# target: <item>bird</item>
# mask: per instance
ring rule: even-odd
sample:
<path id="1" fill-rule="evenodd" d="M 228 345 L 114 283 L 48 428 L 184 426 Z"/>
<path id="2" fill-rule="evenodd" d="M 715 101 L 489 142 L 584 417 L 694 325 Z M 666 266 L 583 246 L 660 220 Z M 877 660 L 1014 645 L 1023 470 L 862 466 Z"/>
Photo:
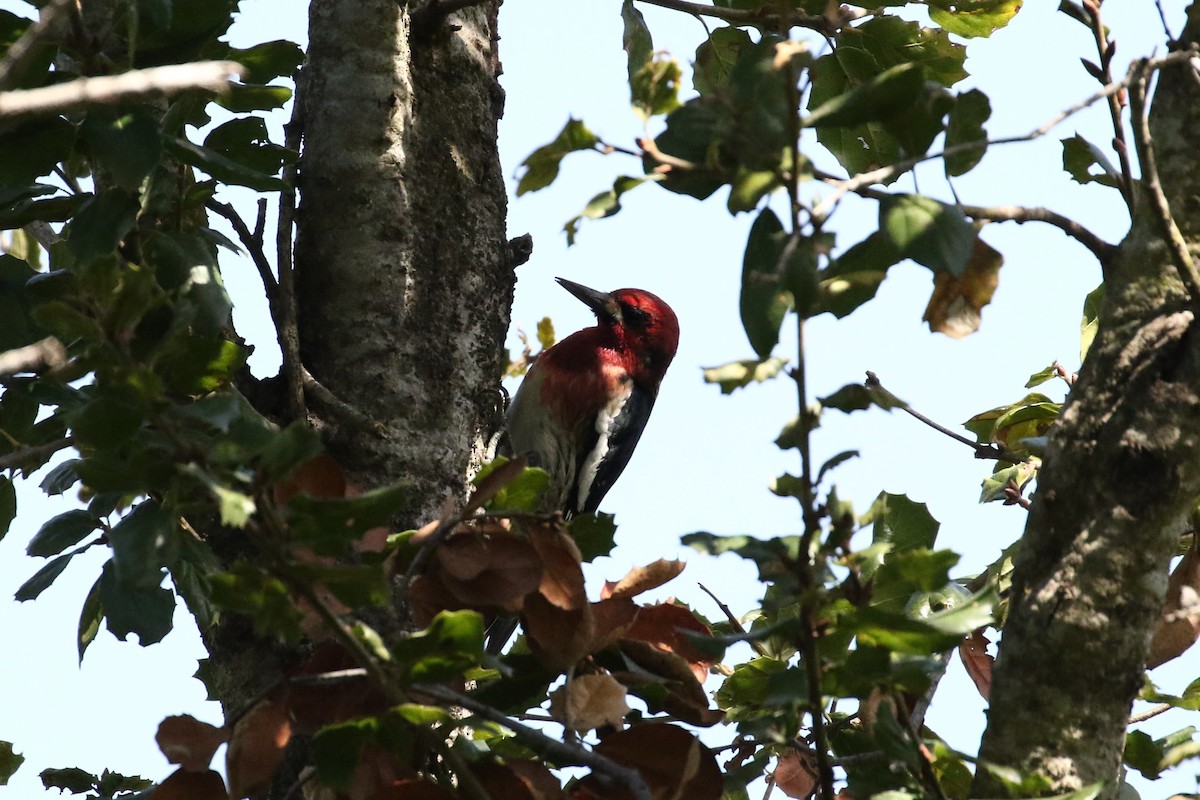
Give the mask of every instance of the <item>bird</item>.
<path id="1" fill-rule="evenodd" d="M 679 345 L 679 324 L 674 311 L 660 297 L 642 289 L 626 288 L 604 293 L 560 277 L 556 282 L 595 312 L 597 325 L 575 332 L 541 353 L 531 366 L 508 408 L 506 437 L 500 450 L 503 454 L 525 456 L 529 465 L 547 471 L 550 480 L 543 497 L 543 511 L 562 513 L 564 519 L 595 512 L 628 463 L 650 416 L 662 381 Z M 487 653 L 498 656 L 516 628 L 516 619 L 498 617 L 488 629 Z"/>
<path id="2" fill-rule="evenodd" d="M 512 455 L 525 455 L 530 465 L 545 470 L 551 478 L 543 500 L 547 511 L 560 511 L 567 520 L 579 514 L 595 512 L 630 460 L 653 409 L 660 385 L 678 348 L 679 326 L 675 313 L 665 301 L 648 291 L 626 288 L 604 293 L 560 277 L 556 282 L 596 313 L 597 325 L 576 332 L 541 353 L 527 373 L 507 412 L 507 450 Z"/>

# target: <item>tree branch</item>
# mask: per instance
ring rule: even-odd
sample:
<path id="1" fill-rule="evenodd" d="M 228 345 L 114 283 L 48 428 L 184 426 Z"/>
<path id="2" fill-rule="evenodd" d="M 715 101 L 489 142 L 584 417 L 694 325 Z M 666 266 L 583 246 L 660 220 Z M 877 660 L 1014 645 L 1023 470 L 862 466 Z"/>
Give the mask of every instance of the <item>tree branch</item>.
<path id="1" fill-rule="evenodd" d="M 814 30 L 825 35 L 831 35 L 850 21 L 863 15 L 863 12 L 856 12 L 848 9 L 836 18 L 832 18 L 822 15 L 811 15 L 798 12 L 789 14 L 767 13 L 750 9 L 728 8 L 682 0 L 639 0 L 644 3 L 701 17 L 708 17 L 720 19 L 733 25 L 752 25 L 766 29 L 776 30 L 798 27 Z"/>
<path id="2" fill-rule="evenodd" d="M 1172 216 L 1168 201 L 1162 188 L 1148 125 L 1145 106 L 1146 92 L 1150 74 L 1149 60 L 1144 59 L 1131 65 L 1128 79 L 1131 84 L 1131 118 L 1134 130 L 1135 142 L 1142 173 L 1142 184 L 1150 201 L 1150 210 L 1159 229 L 1175 266 L 1192 302 L 1193 308 L 1200 308 L 1200 273 L 1192 257 L 1187 243 Z"/>
<path id="3" fill-rule="evenodd" d="M 129 71 L 115 76 L 82 78 L 62 84 L 29 90 L 17 90 L 0 93 L 0 118 L 10 119 L 39 115 L 50 115 L 86 107 L 113 104 L 149 96 L 170 95 L 197 89 L 221 92 L 229 86 L 230 76 L 242 76 L 246 69 L 234 61 L 205 61 Z"/>
<path id="4" fill-rule="evenodd" d="M 68 11 L 77 7 L 76 0 L 54 0 L 42 8 L 39 17 L 8 50 L 0 64 L 0 87 L 7 85 L 16 72 L 24 68 L 35 52 L 38 46 L 54 34 L 59 22 Z"/>
<path id="5" fill-rule="evenodd" d="M 40 465 L 49 456 L 71 445 L 73 441 L 69 436 L 42 445 L 22 446 L 4 456 L 0 456 L 0 471 L 15 469 L 25 469 L 28 464 L 36 462 Z"/>
<path id="6" fill-rule="evenodd" d="M 855 175 L 836 184 L 835 191 L 812 210 L 813 218 L 824 219 L 846 193 L 856 193 L 859 189 L 888 180 L 909 170 L 920 163 L 971 150 L 977 150 L 980 146 L 978 142 L 970 142 L 948 147 L 938 152 L 930 153 L 901 161 L 895 164 Z M 1000 138 L 987 141 L 989 146 L 1033 141 L 1045 135 L 1063 121 L 1096 103 L 1128 88 L 1132 77 L 1127 75 L 1124 79 L 1109 84 L 1085 99 L 1064 110 L 1042 125 L 1026 134 Z M 1151 71 L 1158 70 L 1169 64 L 1185 62 L 1197 57 L 1195 49 L 1170 53 L 1164 56 L 1144 60 L 1145 68 Z"/>
<path id="7" fill-rule="evenodd" d="M 422 684 L 412 686 L 415 691 L 467 710 L 478 716 L 511 730 L 517 739 L 558 764 L 588 766 L 594 773 L 628 789 L 637 800 L 652 800 L 653 796 L 641 775 L 636 769 L 620 765 L 595 752 L 559 741 L 520 723 L 469 696 L 442 686 Z"/>
<path id="8" fill-rule="evenodd" d="M 299 365 L 303 389 L 306 394 L 311 396 L 328 409 L 348 422 L 362 430 L 372 431 L 383 438 L 393 438 L 393 435 L 386 425 L 370 417 L 339 398 L 312 375 L 303 366 Z"/>
<path id="9" fill-rule="evenodd" d="M 0 375 L 8 375 L 25 372 L 39 373 L 62 365 L 66 360 L 66 350 L 55 337 L 51 336 L 33 344 L 0 353 Z"/>
<path id="10" fill-rule="evenodd" d="M 1134 212 L 1133 176 L 1125 136 L 1125 130 L 1122 117 L 1123 99 L 1122 93 L 1118 92 L 1107 96 L 1107 104 L 1111 119 L 1114 133 L 1113 146 L 1118 156 L 1121 172 L 1121 182 L 1119 189 L 1125 201 L 1131 217 Z M 1114 82 L 1111 69 L 1112 58 L 1115 52 L 1115 43 L 1110 45 L 1105 27 L 1102 22 L 1099 3 L 1085 0 L 1083 6 L 1095 39 L 1100 61 L 1100 73 L 1097 77 L 1101 84 L 1108 85 Z"/>
<path id="11" fill-rule="evenodd" d="M 284 380 L 287 409 L 292 419 L 306 419 L 308 415 L 304 392 L 305 374 L 300 356 L 293 253 L 297 171 L 295 163 L 284 165 L 282 176 L 286 188 L 280 192 L 276 238 L 280 316 L 277 322 L 282 358 L 281 372 Z M 291 118 L 285 126 L 285 147 L 298 153 L 301 145 L 303 122 L 303 101 L 302 84 L 305 75 L 303 71 L 297 76 Z"/>
<path id="12" fill-rule="evenodd" d="M 901 402 L 896 397 L 896 405 L 922 423 L 947 436 L 969 447 L 975 451 L 975 457 L 979 459 L 1004 461 L 1013 464 L 1017 464 L 1025 462 L 1027 458 L 1017 455 L 998 445 L 977 442 L 947 428 L 912 408 L 906 403 Z M 884 387 L 875 373 L 868 370 L 864 386 L 875 391 L 881 391 L 894 398 L 891 392 Z"/>
<path id="13" fill-rule="evenodd" d="M 239 239 L 246 248 L 259 273 L 265 289 L 273 320 L 278 327 L 279 324 L 278 304 L 279 294 L 278 285 L 265 254 L 261 235 L 255 236 L 231 204 L 211 199 L 205 203 L 207 208 L 227 220 L 233 228 Z"/>

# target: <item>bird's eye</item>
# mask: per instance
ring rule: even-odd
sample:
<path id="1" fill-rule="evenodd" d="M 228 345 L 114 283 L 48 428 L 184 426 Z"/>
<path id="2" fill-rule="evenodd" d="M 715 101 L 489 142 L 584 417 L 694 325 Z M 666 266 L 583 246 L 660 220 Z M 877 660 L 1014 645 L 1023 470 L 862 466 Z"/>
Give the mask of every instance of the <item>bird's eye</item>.
<path id="1" fill-rule="evenodd" d="M 640 308 L 630 305 L 622 304 L 622 315 L 625 322 L 637 326 L 642 326 L 649 321 L 650 316 L 648 312 Z"/>

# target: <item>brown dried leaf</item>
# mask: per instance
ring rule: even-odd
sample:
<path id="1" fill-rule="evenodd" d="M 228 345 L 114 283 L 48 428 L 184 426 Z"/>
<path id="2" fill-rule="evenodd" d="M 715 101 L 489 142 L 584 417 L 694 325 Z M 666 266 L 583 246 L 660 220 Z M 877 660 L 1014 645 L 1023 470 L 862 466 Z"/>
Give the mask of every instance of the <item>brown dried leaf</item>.
<path id="1" fill-rule="evenodd" d="M 502 489 L 518 477 L 528 465 L 524 456 L 516 456 L 492 471 L 476 486 L 465 508 L 461 511 L 461 516 L 468 516 L 488 502 Z"/>
<path id="2" fill-rule="evenodd" d="M 624 718 L 630 709 L 626 701 L 626 688 L 606 673 L 577 676 L 550 694 L 550 715 L 564 724 L 568 729 L 578 732 L 585 732 L 605 725 L 619 727 L 623 725 Z"/>
<path id="3" fill-rule="evenodd" d="M 601 593 L 601 599 L 627 597 L 633 597 L 641 593 L 663 585 L 679 575 L 685 567 L 685 563 L 677 560 L 661 559 L 645 566 L 632 568 L 619 582 L 606 582 Z"/>
<path id="4" fill-rule="evenodd" d="M 933 332 L 940 332 L 954 338 L 962 338 L 976 331 L 980 326 L 982 308 L 990 303 L 998 284 L 998 274 L 1003 262 L 1003 256 L 980 238 L 976 237 L 972 255 L 961 277 L 940 271 L 935 276 L 934 290 L 923 317 Z"/>
<path id="5" fill-rule="evenodd" d="M 333 457 L 326 452 L 322 452 L 297 467 L 288 477 L 277 482 L 274 487 L 276 505 L 284 505 L 297 495 L 304 494 L 317 498 L 336 498 L 346 496 L 347 490 L 347 481 L 345 473 Z"/>
<path id="6" fill-rule="evenodd" d="M 992 680 L 992 670 L 995 658 L 987 653 L 989 641 L 984 635 L 984 629 L 980 628 L 974 631 L 961 642 L 958 649 L 959 656 L 969 676 L 972 680 L 983 699 L 989 699 Z"/>
<path id="7" fill-rule="evenodd" d="M 542 577 L 542 561 L 529 542 L 510 534 L 483 535 L 473 531 L 454 534 L 436 552 L 437 565 L 441 571 L 440 580 L 448 591 L 462 604 L 468 607 L 501 607 L 511 611 L 519 610 L 523 597 L 538 588 Z"/>
<path id="8" fill-rule="evenodd" d="M 566 610 L 553 605 L 538 592 L 527 597 L 520 617 L 531 652 L 546 666 L 553 669 L 566 669 L 589 653 L 589 646 L 594 637 L 594 621 L 592 617 L 590 604 L 584 604 L 581 608 Z"/>
<path id="9" fill-rule="evenodd" d="M 709 699 L 684 658 L 657 648 L 646 642 L 630 639 L 620 641 L 621 650 L 625 657 L 640 668 L 640 672 L 616 672 L 613 676 L 636 692 L 638 686 L 649 683 L 658 683 L 666 690 L 665 694 L 658 692 L 644 698 L 652 711 L 663 711 L 681 720 L 697 726 L 708 727 L 724 720 L 724 712 L 709 707 Z"/>
<path id="10" fill-rule="evenodd" d="M 296 733 L 312 733 L 324 726 L 360 717 L 381 713 L 390 706 L 385 696 L 368 678 L 364 677 L 324 683 L 292 682 L 289 688 L 287 704 Z M 306 662 L 289 672 L 290 678 L 317 675 L 358 667 L 357 663 L 342 646 L 331 642 L 320 643 Z"/>
<path id="11" fill-rule="evenodd" d="M 637 769 L 656 800 L 720 800 L 723 788 L 721 773 L 711 752 L 688 732 L 676 726 L 660 723 L 650 723 L 605 736 L 595 749 L 597 753 L 625 766 Z M 582 790 L 605 800 L 628 800 L 633 795 L 628 789 L 603 785 L 595 775 L 589 775 L 580 782 Z"/>
<path id="12" fill-rule="evenodd" d="M 588 605 L 581 565 L 582 557 L 576 544 L 561 525 L 542 524 L 530 529 L 530 541 L 542 561 L 543 569 L 538 591 L 550 604 L 565 610 L 580 609 Z"/>
<path id="13" fill-rule="evenodd" d="M 645 641 L 662 650 L 679 655 L 688 662 L 697 681 L 702 683 L 706 680 L 709 670 L 715 663 L 713 657 L 694 646 L 680 631 L 687 631 L 712 638 L 711 630 L 695 616 L 692 611 L 682 606 L 664 603 L 642 608 L 624 638 Z"/>
<path id="14" fill-rule="evenodd" d="M 213 770 L 189 771 L 181 767 L 169 776 L 154 789 L 152 796 L 153 800 L 228 800 L 229 795 L 219 773 Z"/>
<path id="15" fill-rule="evenodd" d="M 810 750 L 803 751 L 792 749 L 780 756 L 774 775 L 775 785 L 788 796 L 802 800 L 810 796 L 817 785 L 818 775 L 815 763 L 815 754 Z"/>
<path id="16" fill-rule="evenodd" d="M 216 749 L 228 739 L 226 730 L 198 720 L 190 715 L 180 715 L 165 718 L 160 724 L 155 738 L 160 750 L 171 764 L 179 764 L 182 770 L 192 772 L 207 772 Z"/>
<path id="17" fill-rule="evenodd" d="M 630 598 L 623 597 L 606 599 L 592 604 L 592 614 L 595 621 L 594 637 L 588 648 L 588 652 L 597 653 L 622 638 L 633 624 L 640 610 L 639 606 Z"/>
<path id="18" fill-rule="evenodd" d="M 525 760 L 507 760 L 504 764 L 492 763 L 482 763 L 474 767 L 475 776 L 484 787 L 492 800 L 562 800 L 564 794 L 557 778 L 540 762 Z"/>
<path id="19" fill-rule="evenodd" d="M 1183 608 L 1185 598 L 1196 600 L 1196 592 L 1200 590 L 1200 555 L 1195 541 L 1171 573 L 1162 616 L 1153 634 L 1147 659 L 1147 668 L 1153 668 L 1176 658 L 1192 646 L 1200 635 L 1200 609 L 1191 609 L 1192 614 Z"/>
<path id="20" fill-rule="evenodd" d="M 283 759 L 285 750 L 292 734 L 290 716 L 284 704 L 271 698 L 259 703 L 236 724 L 226 754 L 226 770 L 230 785 L 229 797 L 233 800 L 259 796 L 267 791 L 276 772 Z"/>

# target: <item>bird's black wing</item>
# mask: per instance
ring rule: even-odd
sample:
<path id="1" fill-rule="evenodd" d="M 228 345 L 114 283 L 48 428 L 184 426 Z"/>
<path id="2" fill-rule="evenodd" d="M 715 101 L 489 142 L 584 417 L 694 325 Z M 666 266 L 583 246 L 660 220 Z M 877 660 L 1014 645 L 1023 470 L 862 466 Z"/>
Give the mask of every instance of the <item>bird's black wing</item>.
<path id="1" fill-rule="evenodd" d="M 648 420 L 656 399 L 656 393 L 640 388 L 631 381 L 628 392 L 614 402 L 598 419 L 595 440 L 581 461 L 576 480 L 576 492 L 568 499 L 573 513 L 591 513 L 596 510 L 605 495 L 616 481 L 628 463 Z"/>

